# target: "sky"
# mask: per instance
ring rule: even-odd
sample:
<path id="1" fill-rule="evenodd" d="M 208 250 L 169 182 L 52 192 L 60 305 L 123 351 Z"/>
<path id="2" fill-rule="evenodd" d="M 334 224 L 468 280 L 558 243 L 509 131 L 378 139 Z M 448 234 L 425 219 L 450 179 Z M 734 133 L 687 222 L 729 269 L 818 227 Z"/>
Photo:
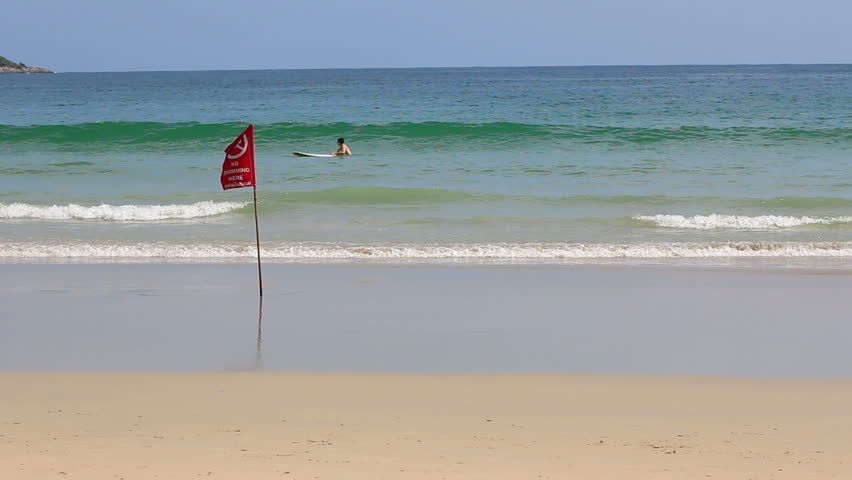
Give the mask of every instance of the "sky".
<path id="1" fill-rule="evenodd" d="M 472 66 L 629 65 L 781 63 L 852 63 L 852 1 L 846 0 L 428 0 L 76 0 L 7 1 L 0 10 L 0 54 L 12 60 L 60 71 L 109 71 Z"/>

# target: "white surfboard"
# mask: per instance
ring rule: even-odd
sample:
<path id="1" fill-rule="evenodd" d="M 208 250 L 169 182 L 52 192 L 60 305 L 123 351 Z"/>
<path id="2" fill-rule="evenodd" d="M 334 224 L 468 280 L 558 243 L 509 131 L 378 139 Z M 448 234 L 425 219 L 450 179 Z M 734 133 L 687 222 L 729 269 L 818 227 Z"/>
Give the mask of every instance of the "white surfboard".
<path id="1" fill-rule="evenodd" d="M 301 152 L 295 151 L 297 152 L 293 152 L 293 155 L 300 157 L 334 157 L 334 155 L 328 154 L 317 154 Z"/>

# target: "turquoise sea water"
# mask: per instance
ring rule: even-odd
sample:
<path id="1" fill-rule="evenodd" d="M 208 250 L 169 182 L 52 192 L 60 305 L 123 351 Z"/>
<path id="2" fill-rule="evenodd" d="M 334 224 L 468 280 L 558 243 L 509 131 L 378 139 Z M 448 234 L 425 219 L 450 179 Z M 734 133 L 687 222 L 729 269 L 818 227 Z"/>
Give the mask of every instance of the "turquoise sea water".
<path id="1" fill-rule="evenodd" d="M 250 189 L 221 191 L 218 179 L 225 147 L 249 123 L 256 124 L 261 233 L 268 260 L 360 259 L 449 261 L 489 259 L 524 263 L 605 259 L 700 258 L 770 257 L 782 262 L 828 257 L 847 262 L 852 258 L 852 65 L 784 66 L 588 67 L 100 73 L 0 76 L 0 262 L 32 258 L 88 260 L 169 259 L 252 259 L 254 239 Z M 348 158 L 297 158 L 292 151 L 331 152 L 338 136 L 345 136 L 355 155 Z"/>

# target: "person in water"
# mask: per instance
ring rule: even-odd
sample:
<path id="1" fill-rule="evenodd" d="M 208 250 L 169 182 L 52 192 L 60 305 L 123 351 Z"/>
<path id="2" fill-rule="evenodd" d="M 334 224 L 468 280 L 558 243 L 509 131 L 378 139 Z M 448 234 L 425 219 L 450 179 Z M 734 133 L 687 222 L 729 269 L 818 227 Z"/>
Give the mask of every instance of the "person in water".
<path id="1" fill-rule="evenodd" d="M 339 147 L 337 151 L 331 154 L 337 156 L 353 155 L 348 145 L 347 146 L 345 142 L 343 137 L 336 139 Z"/>

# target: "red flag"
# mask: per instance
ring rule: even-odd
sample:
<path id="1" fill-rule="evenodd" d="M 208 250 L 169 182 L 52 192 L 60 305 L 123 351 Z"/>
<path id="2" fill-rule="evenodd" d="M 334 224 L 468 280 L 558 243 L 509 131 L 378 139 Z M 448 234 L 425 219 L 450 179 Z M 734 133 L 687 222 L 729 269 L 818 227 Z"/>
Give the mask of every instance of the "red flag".
<path id="1" fill-rule="evenodd" d="M 253 125 L 249 125 L 247 129 L 234 140 L 224 151 L 226 153 L 221 176 L 221 183 L 224 190 L 256 185 L 254 143 L 254 132 Z"/>

